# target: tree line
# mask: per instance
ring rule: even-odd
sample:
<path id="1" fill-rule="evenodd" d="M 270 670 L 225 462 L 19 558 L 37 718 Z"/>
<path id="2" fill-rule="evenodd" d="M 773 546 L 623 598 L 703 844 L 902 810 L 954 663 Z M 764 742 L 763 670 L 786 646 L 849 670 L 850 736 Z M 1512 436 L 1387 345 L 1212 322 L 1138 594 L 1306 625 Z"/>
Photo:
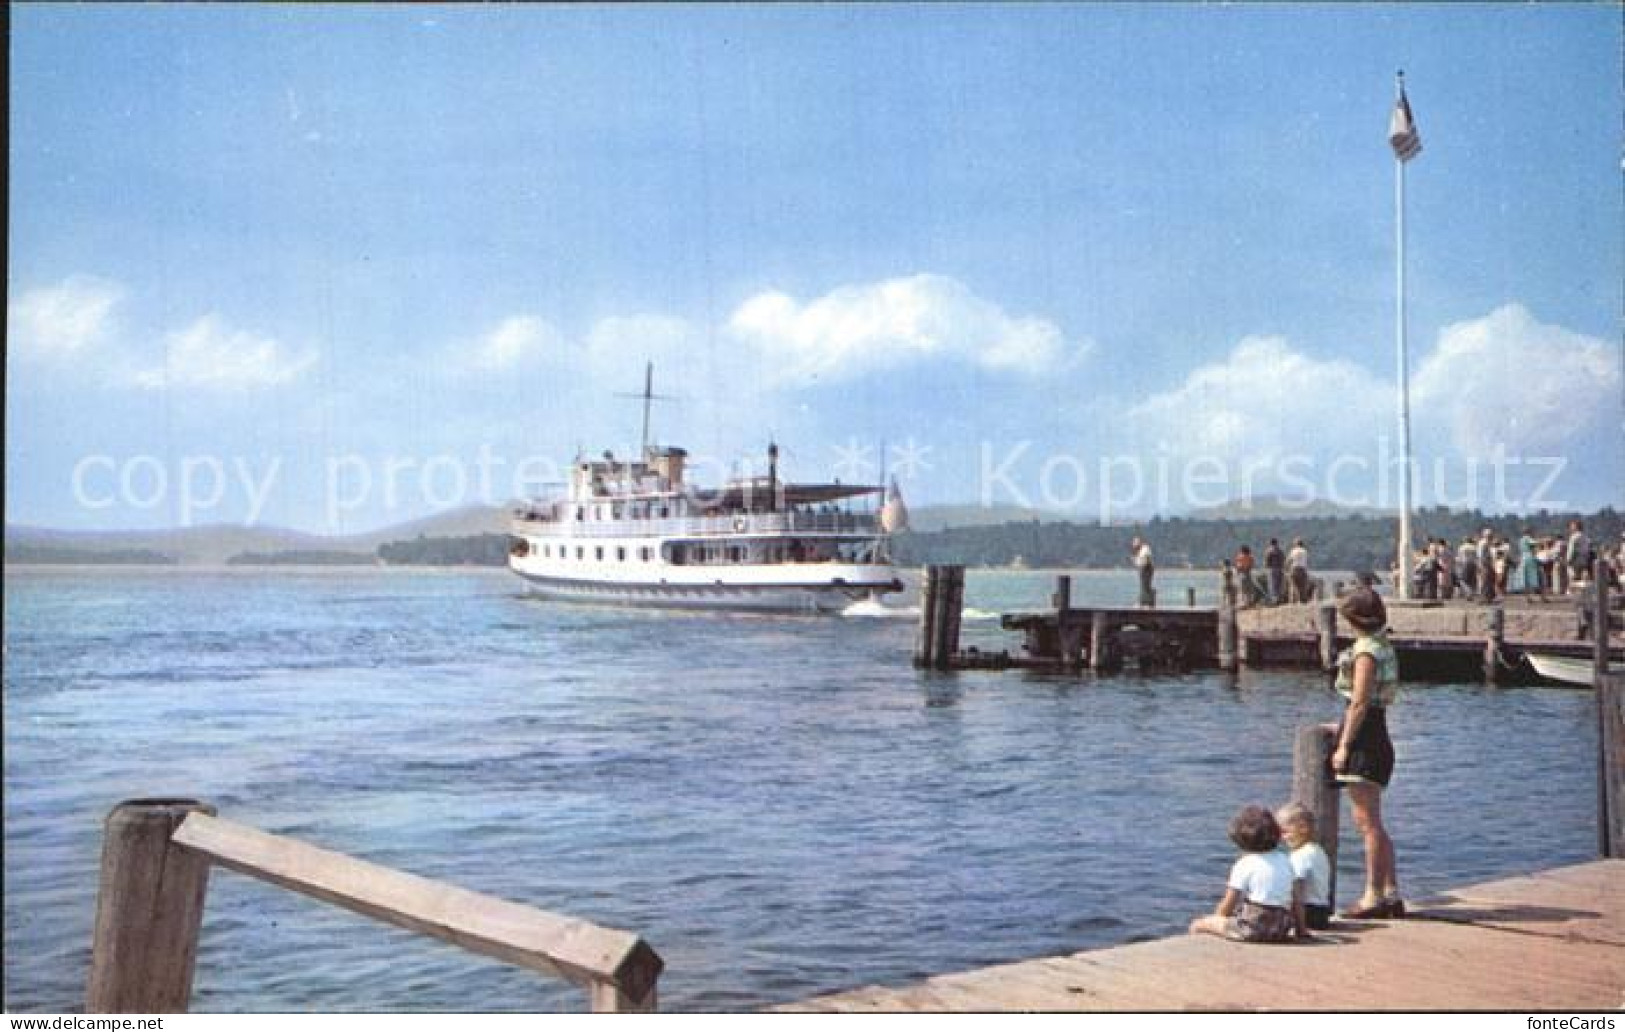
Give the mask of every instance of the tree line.
<path id="1" fill-rule="evenodd" d="M 1315 569 L 1371 570 L 1386 575 L 1395 559 L 1396 516 L 1325 516 L 1198 519 L 1154 517 L 1140 524 L 1102 526 L 1097 524 L 1028 521 L 900 534 L 893 540 L 892 555 L 900 564 L 959 563 L 1001 567 L 1019 561 L 1031 566 L 1115 567 L 1127 565 L 1130 538 L 1138 535 L 1150 541 L 1158 567 L 1217 567 L 1245 544 L 1259 557 L 1272 537 L 1289 549 L 1296 538 L 1303 538 Z M 1582 519 L 1593 543 L 1618 543 L 1625 520 L 1610 507 L 1593 514 L 1541 512 L 1529 515 L 1486 515 L 1477 511 L 1423 510 L 1412 515 L 1412 529 L 1417 541 L 1441 537 L 1453 546 L 1486 527 L 1515 543 L 1526 528 L 1538 538 L 1564 533 L 1571 518 Z"/>

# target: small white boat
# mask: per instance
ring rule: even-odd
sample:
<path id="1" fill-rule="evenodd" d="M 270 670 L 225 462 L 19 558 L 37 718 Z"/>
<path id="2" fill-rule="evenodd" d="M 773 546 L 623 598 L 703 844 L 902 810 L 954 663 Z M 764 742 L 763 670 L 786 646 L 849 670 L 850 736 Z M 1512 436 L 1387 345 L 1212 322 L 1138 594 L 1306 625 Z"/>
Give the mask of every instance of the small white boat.
<path id="1" fill-rule="evenodd" d="M 1593 685 L 1593 663 L 1591 659 L 1530 652 L 1525 654 L 1525 658 L 1538 675 L 1545 680 L 1568 686 L 1589 687 Z"/>

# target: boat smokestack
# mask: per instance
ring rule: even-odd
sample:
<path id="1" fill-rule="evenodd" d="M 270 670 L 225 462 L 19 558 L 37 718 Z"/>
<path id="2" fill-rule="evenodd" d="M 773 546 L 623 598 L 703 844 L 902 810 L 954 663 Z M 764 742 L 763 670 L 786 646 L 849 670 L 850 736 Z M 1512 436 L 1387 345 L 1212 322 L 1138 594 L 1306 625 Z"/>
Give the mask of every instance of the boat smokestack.
<path id="1" fill-rule="evenodd" d="M 769 511 L 777 512 L 779 508 L 778 467 L 779 450 L 776 442 L 770 442 L 767 453 L 768 461 L 769 498 L 768 503 Z"/>

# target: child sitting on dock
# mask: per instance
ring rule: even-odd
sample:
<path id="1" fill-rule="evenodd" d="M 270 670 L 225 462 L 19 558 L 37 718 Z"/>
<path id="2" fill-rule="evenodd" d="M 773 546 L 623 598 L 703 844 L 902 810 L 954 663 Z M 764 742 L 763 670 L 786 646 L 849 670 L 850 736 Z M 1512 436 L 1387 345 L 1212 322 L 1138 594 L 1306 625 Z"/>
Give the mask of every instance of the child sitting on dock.
<path id="1" fill-rule="evenodd" d="M 1294 802 L 1281 807 L 1275 814 L 1296 880 L 1302 883 L 1301 894 L 1305 925 L 1311 930 L 1325 930 L 1329 928 L 1332 911 L 1330 895 L 1331 865 L 1328 855 L 1315 839 L 1316 831 L 1316 816 L 1303 804 Z"/>
<path id="2" fill-rule="evenodd" d="M 1229 837 L 1244 853 L 1232 867 L 1225 892 L 1214 913 L 1193 920 L 1188 930 L 1193 934 L 1207 933 L 1242 942 L 1288 942 L 1295 936 L 1305 936 L 1301 890 L 1287 854 L 1278 848 L 1282 832 L 1268 809 L 1248 805 L 1229 822 Z"/>

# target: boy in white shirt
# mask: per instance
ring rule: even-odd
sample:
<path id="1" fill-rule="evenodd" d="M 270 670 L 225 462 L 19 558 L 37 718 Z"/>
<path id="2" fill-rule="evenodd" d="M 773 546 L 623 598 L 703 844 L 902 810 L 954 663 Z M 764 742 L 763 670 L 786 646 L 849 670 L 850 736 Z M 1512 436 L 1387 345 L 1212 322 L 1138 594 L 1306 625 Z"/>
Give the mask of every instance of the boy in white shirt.
<path id="1" fill-rule="evenodd" d="M 1316 817 L 1304 804 L 1293 802 L 1282 807 L 1274 814 L 1282 832 L 1283 848 L 1288 854 L 1295 879 L 1300 882 L 1305 924 L 1309 929 L 1322 930 L 1329 928 L 1332 911 L 1330 895 L 1331 867 L 1330 860 L 1323 848 L 1315 841 Z"/>
<path id="2" fill-rule="evenodd" d="M 1247 806 L 1230 821 L 1229 837 L 1244 853 L 1232 867 L 1225 892 L 1214 913 L 1193 920 L 1188 930 L 1193 934 L 1204 933 L 1244 942 L 1287 942 L 1305 935 L 1300 886 L 1294 875 L 1288 855 L 1278 847 L 1282 833 L 1271 813 L 1263 807 Z"/>

